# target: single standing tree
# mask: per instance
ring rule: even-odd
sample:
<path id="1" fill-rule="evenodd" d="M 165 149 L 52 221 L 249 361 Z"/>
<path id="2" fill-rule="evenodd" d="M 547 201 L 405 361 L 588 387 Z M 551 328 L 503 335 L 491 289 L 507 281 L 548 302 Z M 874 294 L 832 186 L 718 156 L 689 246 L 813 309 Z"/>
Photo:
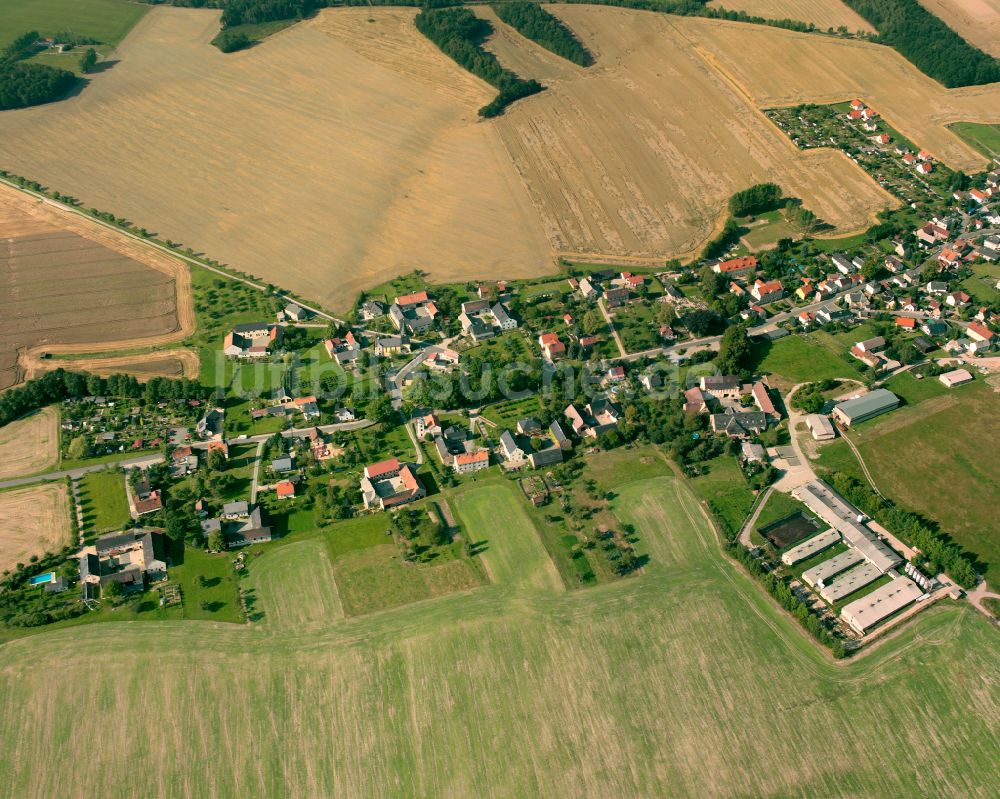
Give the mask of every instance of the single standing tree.
<path id="1" fill-rule="evenodd" d="M 97 55 L 96 50 L 92 47 L 86 49 L 80 58 L 79 63 L 80 69 L 83 74 L 89 73 L 97 63 Z"/>

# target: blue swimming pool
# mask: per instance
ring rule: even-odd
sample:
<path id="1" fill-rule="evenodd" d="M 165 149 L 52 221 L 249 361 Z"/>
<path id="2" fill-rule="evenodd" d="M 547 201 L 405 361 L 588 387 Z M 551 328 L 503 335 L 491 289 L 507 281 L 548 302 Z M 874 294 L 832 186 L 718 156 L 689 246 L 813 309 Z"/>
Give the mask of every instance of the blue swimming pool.
<path id="1" fill-rule="evenodd" d="M 52 582 L 55 576 L 54 572 L 49 572 L 44 574 L 38 575 L 31 578 L 30 577 L 29 584 L 33 586 Z"/>

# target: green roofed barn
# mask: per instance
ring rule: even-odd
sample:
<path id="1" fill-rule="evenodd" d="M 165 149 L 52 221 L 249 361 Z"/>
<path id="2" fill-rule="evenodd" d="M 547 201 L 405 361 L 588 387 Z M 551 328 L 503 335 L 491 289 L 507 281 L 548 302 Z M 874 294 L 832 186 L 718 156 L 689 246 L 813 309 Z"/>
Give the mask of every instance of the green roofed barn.
<path id="1" fill-rule="evenodd" d="M 862 422 L 897 408 L 900 401 L 898 397 L 886 389 L 876 389 L 863 396 L 844 401 L 836 406 L 833 411 L 834 418 L 845 427 Z"/>

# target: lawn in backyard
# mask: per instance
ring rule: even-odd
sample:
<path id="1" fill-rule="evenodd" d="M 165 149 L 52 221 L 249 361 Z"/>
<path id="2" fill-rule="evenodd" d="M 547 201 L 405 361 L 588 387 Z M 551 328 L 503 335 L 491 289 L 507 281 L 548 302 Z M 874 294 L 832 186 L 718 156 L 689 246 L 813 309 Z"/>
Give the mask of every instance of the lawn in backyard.
<path id="1" fill-rule="evenodd" d="M 89 473 L 80 478 L 79 483 L 80 506 L 83 513 L 83 528 L 89 538 L 94 535 L 120 529 L 130 521 L 130 517 L 123 473 L 118 468 Z"/>
<path id="2" fill-rule="evenodd" d="M 735 458 L 728 456 L 720 456 L 696 466 L 705 472 L 691 480 L 691 486 L 697 496 L 706 503 L 722 524 L 726 533 L 732 535 L 738 533 L 747 517 L 754 502 L 754 495 L 746 481 Z"/>
<path id="3" fill-rule="evenodd" d="M 754 371 L 774 375 L 782 389 L 799 383 L 838 378 L 861 378 L 857 368 L 840 355 L 833 352 L 828 345 L 830 339 L 821 340 L 812 335 L 793 334 L 775 341 L 760 342 L 753 345 L 753 363 L 751 367 Z M 859 338 L 864 337 L 858 332 Z M 847 352 L 846 346 L 842 352 Z"/>

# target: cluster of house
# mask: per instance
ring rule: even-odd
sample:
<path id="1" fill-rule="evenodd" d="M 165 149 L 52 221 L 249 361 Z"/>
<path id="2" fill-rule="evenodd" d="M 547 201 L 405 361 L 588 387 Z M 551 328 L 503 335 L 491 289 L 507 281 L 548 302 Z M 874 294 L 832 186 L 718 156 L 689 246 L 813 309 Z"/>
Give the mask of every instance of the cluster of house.
<path id="1" fill-rule="evenodd" d="M 119 583 L 126 592 L 144 590 L 148 581 L 152 582 L 166 577 L 167 570 L 166 541 L 162 530 L 155 528 L 136 528 L 103 536 L 97 539 L 94 544 L 83 548 L 80 553 L 78 562 L 81 588 L 84 599 L 96 599 L 101 589 L 112 582 Z"/>
<path id="2" fill-rule="evenodd" d="M 463 335 L 475 342 L 486 340 L 506 331 L 516 329 L 519 323 L 510 316 L 508 305 L 501 301 L 491 303 L 489 299 L 478 299 L 463 303 L 458 319 L 461 326 Z"/>
<path id="3" fill-rule="evenodd" d="M 352 366 L 359 360 L 362 347 L 362 342 L 349 330 L 343 337 L 336 337 L 324 340 L 323 345 L 328 356 L 342 366 Z"/>
<path id="4" fill-rule="evenodd" d="M 986 175 L 983 188 L 972 188 L 966 192 L 956 191 L 953 196 L 958 200 L 969 200 L 982 207 L 987 206 L 994 200 L 1000 196 L 1000 168 L 995 168 Z M 1000 222 L 993 219 L 988 220 L 993 224 L 1000 224 Z"/>
<path id="5" fill-rule="evenodd" d="M 762 380 L 746 383 L 736 376 L 710 375 L 701 377 L 699 384 L 685 391 L 684 412 L 696 414 L 709 413 L 712 431 L 736 439 L 745 439 L 762 434 L 773 423 L 781 419 L 781 413 L 776 408 L 771 398 L 768 385 Z M 746 409 L 742 403 L 742 397 L 751 397 L 755 410 Z"/>
<path id="6" fill-rule="evenodd" d="M 623 417 L 622 408 L 609 398 L 595 398 L 581 408 L 571 403 L 564 411 L 564 415 L 574 433 L 582 438 L 597 439 L 606 433 L 616 429 Z"/>
<path id="7" fill-rule="evenodd" d="M 272 403 L 260 408 L 251 409 L 250 414 L 253 421 L 269 417 L 279 417 L 285 419 L 295 416 L 301 416 L 306 422 L 320 418 L 321 412 L 317 398 L 313 395 L 295 398 L 291 398 L 286 395 L 275 399 Z"/>
<path id="8" fill-rule="evenodd" d="M 409 464 L 403 463 L 397 458 L 391 458 L 365 467 L 360 483 L 364 507 L 369 510 L 385 510 L 415 501 L 426 496 L 426 490 L 416 473 L 416 469 Z"/>
<path id="9" fill-rule="evenodd" d="M 408 335 L 421 333 L 433 327 L 435 319 L 439 312 L 437 307 L 426 291 L 421 291 L 405 295 L 397 296 L 388 309 L 388 315 L 393 325 L 400 334 Z"/>
<path id="10" fill-rule="evenodd" d="M 204 510 L 204 503 L 200 501 L 196 504 L 196 509 L 202 517 L 201 522 L 202 531 L 206 538 L 212 533 L 217 531 L 221 532 L 227 549 L 267 542 L 273 539 L 272 529 L 269 525 L 266 513 L 262 507 L 242 500 L 224 504 L 221 515 L 214 518 L 208 518 Z"/>
<path id="11" fill-rule="evenodd" d="M 533 470 L 562 462 L 565 452 L 571 449 L 572 445 L 558 421 L 554 421 L 546 429 L 537 418 L 530 417 L 517 421 L 516 432 L 505 430 L 500 435 L 499 453 L 503 459 L 506 467 L 510 469 L 521 468 L 526 462 Z"/>
<path id="12" fill-rule="evenodd" d="M 453 469 L 457 474 L 466 474 L 489 468 L 489 451 L 476 446 L 469 440 L 464 430 L 454 425 L 444 428 L 436 414 L 430 413 L 415 418 L 413 422 L 416 435 L 420 439 L 432 438 L 436 454 L 443 466 Z"/>
<path id="13" fill-rule="evenodd" d="M 707 264 L 712 271 L 723 276 L 730 281 L 729 292 L 737 296 L 747 296 L 753 300 L 751 304 L 757 306 L 758 315 L 764 315 L 759 306 L 782 299 L 785 295 L 784 288 L 779 280 L 768 280 L 757 278 L 751 280 L 758 268 L 757 256 L 747 255 L 723 260 L 709 261 Z"/>
<path id="14" fill-rule="evenodd" d="M 574 278 L 567 279 L 572 290 L 577 293 L 585 300 L 593 302 L 603 300 L 605 307 L 610 310 L 622 306 L 630 300 L 632 293 L 637 291 L 643 287 L 645 283 L 644 276 L 627 272 L 616 272 L 612 270 L 600 270 L 580 279 Z"/>
<path id="15" fill-rule="evenodd" d="M 138 406 L 132 406 L 127 409 L 118 408 L 115 401 L 105 397 L 98 396 L 65 400 L 67 411 L 59 425 L 63 431 L 83 435 L 88 439 L 90 456 L 99 456 L 133 449 L 158 448 L 163 444 L 165 431 L 172 425 L 185 420 L 181 414 L 172 411 L 168 412 L 169 402 L 159 402 L 156 410 L 164 412 L 154 415 Z M 94 414 L 83 417 L 79 414 L 85 405 L 94 407 Z M 200 403 L 193 399 L 190 407 L 195 407 Z M 72 412 L 76 418 L 69 416 Z"/>
<path id="16" fill-rule="evenodd" d="M 865 515 L 822 481 L 814 479 L 792 492 L 812 513 L 828 525 L 827 529 L 788 549 L 781 557 L 783 564 L 792 565 L 814 557 L 843 542 L 846 546 L 845 550 L 804 571 L 801 578 L 830 605 L 842 601 L 886 575 L 890 578 L 888 583 L 841 607 L 840 618 L 859 634 L 863 635 L 923 597 L 925 589 L 932 585 L 932 581 L 923 575 L 891 548 L 866 521 Z M 907 573 L 915 579 L 898 574 L 898 569 L 905 564 Z"/>
<path id="17" fill-rule="evenodd" d="M 1000 260 L 1000 237 L 991 234 L 983 237 L 981 241 L 976 242 L 976 228 L 982 229 L 983 220 L 976 218 L 972 224 L 973 230 L 953 232 L 951 220 L 935 217 L 914 231 L 914 235 L 920 248 L 924 250 L 940 246 L 941 250 L 935 259 L 941 271 L 951 270 L 964 264 L 979 260 L 994 263 Z"/>
<path id="18" fill-rule="evenodd" d="M 877 120 L 879 116 L 877 111 L 869 107 L 859 99 L 851 100 L 850 109 L 846 115 L 846 119 L 853 123 L 860 124 L 865 131 L 871 133 L 876 133 L 879 129 Z M 897 144 L 895 151 L 901 158 L 905 165 L 924 175 L 929 174 L 933 171 L 933 158 L 927 151 L 921 150 L 915 155 L 901 144 Z M 891 143 L 891 137 L 883 131 L 872 138 L 879 145 L 885 147 Z"/>
<path id="19" fill-rule="evenodd" d="M 203 452 L 207 458 L 212 452 L 217 451 L 221 452 L 224 458 L 228 460 L 229 456 L 228 444 L 221 440 L 210 440 L 196 448 L 188 444 L 183 444 L 174 448 L 170 454 L 170 464 L 171 474 L 175 477 L 182 477 L 192 473 L 198 469 L 200 461 L 199 454 Z"/>
<path id="20" fill-rule="evenodd" d="M 226 357 L 244 359 L 261 359 L 270 357 L 280 352 L 280 347 L 283 336 L 283 329 L 281 325 L 262 322 L 254 322 L 234 326 L 226 335 L 223 342 L 223 351 Z"/>

